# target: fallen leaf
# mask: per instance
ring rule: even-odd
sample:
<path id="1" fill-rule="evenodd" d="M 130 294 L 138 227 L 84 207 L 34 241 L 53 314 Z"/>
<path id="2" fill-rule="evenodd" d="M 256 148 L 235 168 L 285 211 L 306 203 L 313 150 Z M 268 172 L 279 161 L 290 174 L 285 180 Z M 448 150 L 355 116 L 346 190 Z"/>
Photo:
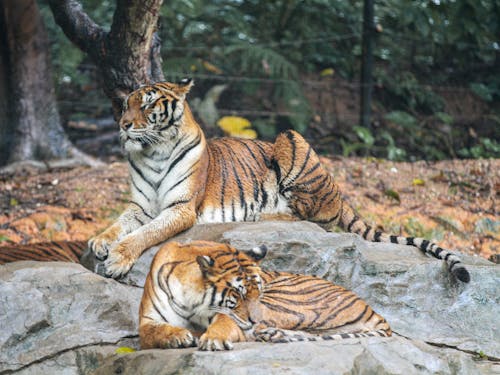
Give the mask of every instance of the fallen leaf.
<path id="1" fill-rule="evenodd" d="M 120 347 L 115 350 L 116 355 L 117 354 L 126 354 L 136 352 L 136 350 L 130 347 Z"/>
<path id="2" fill-rule="evenodd" d="M 395 200 L 399 203 L 401 203 L 401 202 L 400 198 L 399 193 L 392 189 L 388 189 L 384 191 L 384 195 Z"/>
<path id="3" fill-rule="evenodd" d="M 324 77 L 327 76 L 333 76 L 335 72 L 336 71 L 332 68 L 325 68 L 327 69 L 323 69 L 320 73 L 320 76 Z"/>
<path id="4" fill-rule="evenodd" d="M 253 139 L 257 138 L 257 132 L 251 128 L 251 122 L 245 118 L 237 116 L 225 116 L 218 120 L 217 124 L 224 132 L 230 136 L 249 139 Z"/>
<path id="5" fill-rule="evenodd" d="M 417 178 L 414 178 L 412 184 L 415 186 L 423 186 L 425 185 L 425 181 L 421 179 Z"/>

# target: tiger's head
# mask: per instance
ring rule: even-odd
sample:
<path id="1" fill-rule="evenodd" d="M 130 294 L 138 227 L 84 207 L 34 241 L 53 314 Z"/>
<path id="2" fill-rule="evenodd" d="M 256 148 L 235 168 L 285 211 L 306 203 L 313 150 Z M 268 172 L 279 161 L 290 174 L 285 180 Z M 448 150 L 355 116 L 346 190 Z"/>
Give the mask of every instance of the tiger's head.
<path id="1" fill-rule="evenodd" d="M 207 285 L 214 289 L 210 306 L 211 311 L 222 313 L 230 316 L 243 329 L 250 329 L 252 325 L 247 308 L 247 299 L 258 299 L 262 291 L 262 280 L 260 274 L 261 270 L 259 264 L 266 254 L 268 249 L 264 246 L 260 246 L 247 251 L 239 251 L 230 247 L 231 252 L 222 254 L 197 256 L 197 260 Z"/>
<path id="2" fill-rule="evenodd" d="M 141 87 L 131 93 L 124 99 L 122 115 L 119 121 L 120 131 L 120 139 L 122 146 L 126 152 L 137 152 L 156 145 L 162 144 L 177 136 L 178 128 L 182 123 L 185 108 L 185 97 L 193 85 L 193 80 L 186 78 L 177 83 L 161 82 Z"/>

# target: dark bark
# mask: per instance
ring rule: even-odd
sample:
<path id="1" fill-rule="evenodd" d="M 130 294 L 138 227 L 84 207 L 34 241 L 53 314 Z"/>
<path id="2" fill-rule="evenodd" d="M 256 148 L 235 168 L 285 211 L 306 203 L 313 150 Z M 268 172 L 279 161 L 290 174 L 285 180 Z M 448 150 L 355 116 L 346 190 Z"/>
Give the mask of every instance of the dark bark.
<path id="1" fill-rule="evenodd" d="M 67 37 L 92 59 L 98 68 L 102 76 L 104 92 L 112 101 L 115 118 L 119 118 L 123 98 L 142 84 L 160 81 L 164 79 L 161 67 L 161 58 L 159 52 L 160 44 L 155 34 L 160 8 L 163 0 L 118 0 L 110 31 L 106 33 L 83 10 L 80 4 L 74 0 L 48 0 L 56 21 L 63 30 Z"/>
<path id="2" fill-rule="evenodd" d="M 11 134 L 13 133 L 12 116 L 10 109 L 10 105 L 9 94 L 10 90 L 9 69 L 9 60 L 8 47 L 6 35 L 6 27 L 5 27 L 3 6 L 0 6 L 0 165 L 2 165 L 4 161 L 8 159 L 11 141 Z"/>
<path id="3" fill-rule="evenodd" d="M 48 51 L 48 40 L 44 24 L 40 15 L 36 0 L 5 0 L 0 3 L 1 10 L 0 14 L 1 20 L 2 35 L 0 41 L 2 48 L 0 63 L 0 74 L 3 78 L 0 82 L 0 95 L 4 108 L 0 112 L 8 112 L 1 117 L 0 126 L 2 133 L 2 152 L 0 164 L 26 160 L 38 160 L 67 157 L 72 147 L 62 128 L 57 107 Z"/>

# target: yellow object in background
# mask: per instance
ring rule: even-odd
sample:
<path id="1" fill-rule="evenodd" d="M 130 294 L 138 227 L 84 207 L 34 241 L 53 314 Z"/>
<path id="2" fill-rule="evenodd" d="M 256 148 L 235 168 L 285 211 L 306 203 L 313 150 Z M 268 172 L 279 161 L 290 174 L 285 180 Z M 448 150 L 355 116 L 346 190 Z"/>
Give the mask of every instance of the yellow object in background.
<path id="1" fill-rule="evenodd" d="M 257 132 L 253 129 L 251 129 L 251 122 L 247 119 L 242 117 L 236 116 L 224 116 L 217 121 L 217 125 L 229 136 L 242 138 L 249 139 L 257 139 Z"/>
<path id="2" fill-rule="evenodd" d="M 327 76 L 333 76 L 335 72 L 336 71 L 332 68 L 325 68 L 327 69 L 323 69 L 320 73 L 320 76 L 324 77 Z"/>

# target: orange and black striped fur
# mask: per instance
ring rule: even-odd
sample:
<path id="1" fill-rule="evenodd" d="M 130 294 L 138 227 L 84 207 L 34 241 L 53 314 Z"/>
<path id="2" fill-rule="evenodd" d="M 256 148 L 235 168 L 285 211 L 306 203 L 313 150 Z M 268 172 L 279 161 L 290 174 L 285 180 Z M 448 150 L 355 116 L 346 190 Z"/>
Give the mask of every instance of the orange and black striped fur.
<path id="1" fill-rule="evenodd" d="M 236 251 L 227 245 L 209 242 L 198 241 L 184 245 L 174 242 L 169 242 L 160 249 L 153 260 L 149 273 L 146 279 L 139 314 L 139 335 L 142 349 L 155 348 L 179 348 L 199 345 L 203 349 L 231 349 L 231 343 L 246 340 L 243 332 L 233 320 L 226 315 L 217 313 L 214 308 L 234 309 L 240 296 L 245 294 L 246 275 L 236 256 Z"/>
<path id="2" fill-rule="evenodd" d="M 52 241 L 50 242 L 45 242 L 22 245 L 17 244 L 0 246 L 0 264 L 3 264 L 11 262 L 27 260 L 40 261 L 61 261 L 78 263 L 81 256 L 87 248 L 87 241 Z"/>
<path id="3" fill-rule="evenodd" d="M 374 336 L 391 336 L 391 330 L 387 322 L 355 294 L 320 278 L 279 272 L 268 272 L 261 269 L 257 264 L 266 254 L 266 247 L 259 247 L 247 252 L 242 252 L 224 244 L 200 241 L 185 245 L 169 243 L 160 249 L 155 258 L 147 278 L 140 307 L 139 332 L 142 348 L 178 348 L 198 345 L 201 350 L 215 350 L 232 349 L 232 342 L 257 340 L 276 342 L 325 340 Z"/>
<path id="4" fill-rule="evenodd" d="M 255 221 L 270 215 L 288 215 L 318 223 L 330 232 L 336 225 L 349 232 L 357 233 L 369 241 L 396 243 L 415 246 L 424 252 L 446 261 L 449 269 L 459 279 L 468 283 L 470 275 L 456 255 L 422 238 L 391 236 L 367 225 L 342 198 L 338 187 L 331 176 L 320 163 L 318 157 L 309 144 L 296 132 L 290 131 L 278 135 L 274 143 L 248 140 L 223 138 L 207 142 L 201 129 L 194 119 L 185 98 L 192 85 L 192 80 L 184 80 L 177 84 L 165 82 L 143 87 L 133 92 L 125 99 L 123 114 L 119 122 L 121 143 L 127 155 L 130 174 L 131 198 L 130 204 L 114 224 L 88 242 L 98 259 L 106 259 L 105 265 L 107 276 L 119 277 L 127 272 L 144 250 L 167 239 L 197 223 L 241 221 Z"/>

